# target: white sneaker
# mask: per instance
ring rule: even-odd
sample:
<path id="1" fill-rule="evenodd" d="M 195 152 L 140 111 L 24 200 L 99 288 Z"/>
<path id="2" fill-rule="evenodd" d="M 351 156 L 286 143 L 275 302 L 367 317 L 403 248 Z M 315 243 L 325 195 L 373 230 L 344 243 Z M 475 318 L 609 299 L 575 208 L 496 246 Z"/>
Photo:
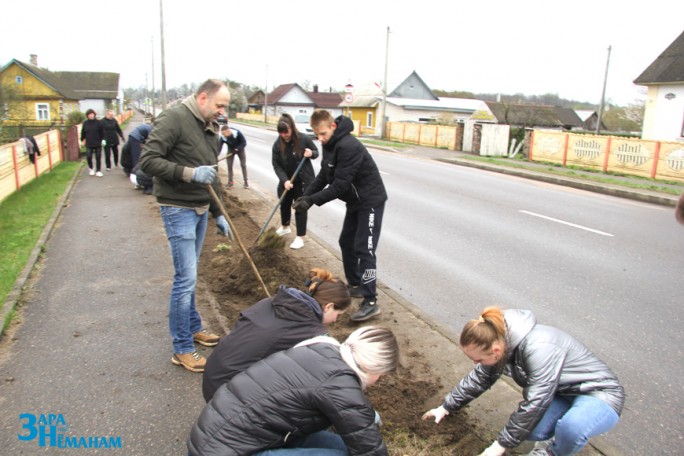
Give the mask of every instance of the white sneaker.
<path id="1" fill-rule="evenodd" d="M 97 171 L 95 175 L 98 177 L 103 177 L 103 176 L 102 172 L 98 171 Z"/>
<path id="2" fill-rule="evenodd" d="M 281 226 L 280 228 L 276 230 L 276 234 L 280 236 L 283 236 L 291 233 L 291 228 L 290 230 L 289 226 Z"/>
<path id="3" fill-rule="evenodd" d="M 89 169 L 89 174 L 90 176 L 94 176 L 95 175 L 95 171 L 93 169 Z"/>
<path id="4" fill-rule="evenodd" d="M 292 249 L 299 249 L 303 247 L 304 246 L 304 242 L 302 238 L 298 236 L 297 236 L 291 244 L 290 247 Z"/>
<path id="5" fill-rule="evenodd" d="M 542 441 L 537 441 L 534 446 L 531 452 L 525 456 L 548 456 L 547 448 L 549 448 L 553 443 L 553 439 Z"/>

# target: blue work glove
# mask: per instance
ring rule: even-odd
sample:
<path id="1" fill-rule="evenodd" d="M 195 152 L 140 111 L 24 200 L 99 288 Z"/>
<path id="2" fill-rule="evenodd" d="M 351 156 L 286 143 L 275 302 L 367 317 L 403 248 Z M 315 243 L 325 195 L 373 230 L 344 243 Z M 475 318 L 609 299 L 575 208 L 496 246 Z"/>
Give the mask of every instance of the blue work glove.
<path id="1" fill-rule="evenodd" d="M 216 220 L 216 224 L 220 233 L 224 236 L 227 236 L 231 241 L 235 240 L 229 224 L 225 217 L 221 214 Z"/>
<path id="2" fill-rule="evenodd" d="M 307 196 L 302 196 L 296 200 L 292 207 L 297 212 L 305 212 L 312 206 L 313 202 L 311 197 Z"/>
<path id="3" fill-rule="evenodd" d="M 376 410 L 375 412 L 375 416 L 374 423 L 379 427 L 383 426 L 383 423 L 379 414 Z"/>
<path id="4" fill-rule="evenodd" d="M 198 183 L 203 184 L 211 184 L 217 176 L 217 170 L 212 166 L 199 166 L 194 169 L 191 181 Z"/>

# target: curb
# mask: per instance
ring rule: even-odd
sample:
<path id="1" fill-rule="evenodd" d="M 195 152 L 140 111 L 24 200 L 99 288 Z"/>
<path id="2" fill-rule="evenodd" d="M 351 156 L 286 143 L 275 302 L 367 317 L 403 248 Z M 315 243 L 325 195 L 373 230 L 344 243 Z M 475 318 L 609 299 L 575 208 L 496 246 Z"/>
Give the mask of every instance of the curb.
<path id="1" fill-rule="evenodd" d="M 40 257 L 44 247 L 61 213 L 63 207 L 70 196 L 84 166 L 83 160 L 75 172 L 68 186 L 57 203 L 53 211 L 40 236 L 30 254 L 26 264 L 9 293 L 0 311 L 0 337 L 3 335 L 6 328 L 6 321 L 8 317 L 15 309 L 19 301 L 31 274 Z"/>
<path id="2" fill-rule="evenodd" d="M 525 169 L 511 168 L 474 162 L 468 160 L 454 159 L 436 158 L 436 160 L 446 163 L 475 168 L 544 182 L 559 185 L 590 191 L 597 193 L 645 202 L 675 207 L 678 197 L 652 193 L 645 191 L 631 190 L 615 185 L 594 183 L 582 180 L 548 174 Z"/>

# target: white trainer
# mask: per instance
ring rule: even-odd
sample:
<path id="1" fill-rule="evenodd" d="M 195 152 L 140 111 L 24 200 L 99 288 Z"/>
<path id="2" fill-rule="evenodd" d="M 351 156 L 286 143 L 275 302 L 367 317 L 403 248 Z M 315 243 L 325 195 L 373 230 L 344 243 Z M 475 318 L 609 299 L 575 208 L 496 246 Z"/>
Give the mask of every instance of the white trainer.
<path id="1" fill-rule="evenodd" d="M 103 176 L 102 172 L 98 171 L 97 171 L 95 175 L 98 177 L 103 177 Z"/>
<path id="2" fill-rule="evenodd" d="M 95 171 L 93 169 L 89 169 L 89 174 L 90 176 L 94 176 L 95 175 Z"/>
<path id="3" fill-rule="evenodd" d="M 304 242 L 302 238 L 298 236 L 297 236 L 291 244 L 290 247 L 292 249 L 299 249 L 303 247 L 304 246 Z"/>
<path id="4" fill-rule="evenodd" d="M 291 233 L 291 228 L 290 230 L 289 226 L 281 226 L 280 228 L 276 230 L 276 234 L 280 236 L 283 236 Z"/>

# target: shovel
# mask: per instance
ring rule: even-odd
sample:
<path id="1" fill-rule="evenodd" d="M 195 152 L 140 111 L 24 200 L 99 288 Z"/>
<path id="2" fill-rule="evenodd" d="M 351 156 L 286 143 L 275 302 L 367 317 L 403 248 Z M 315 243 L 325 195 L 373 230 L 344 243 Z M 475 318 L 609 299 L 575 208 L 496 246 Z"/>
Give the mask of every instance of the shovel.
<path id="1" fill-rule="evenodd" d="M 260 274 L 249 253 L 240 239 L 236 229 L 225 209 L 220 199 L 210 183 L 207 187 L 214 201 L 220 209 L 221 212 L 228 222 L 235 239 L 237 242 L 248 261 L 255 275 L 267 297 L 271 296 Z"/>
<path id="2" fill-rule="evenodd" d="M 266 221 L 262 227 L 255 241 L 254 240 L 254 245 L 258 244 L 258 243 L 266 229 L 276 211 L 281 204 L 284 198 L 288 191 L 288 189 L 284 189 L 279 200 L 272 210 Z M 288 180 L 293 183 L 299 173 L 308 157 L 302 159 L 299 164 L 291 178 Z"/>

